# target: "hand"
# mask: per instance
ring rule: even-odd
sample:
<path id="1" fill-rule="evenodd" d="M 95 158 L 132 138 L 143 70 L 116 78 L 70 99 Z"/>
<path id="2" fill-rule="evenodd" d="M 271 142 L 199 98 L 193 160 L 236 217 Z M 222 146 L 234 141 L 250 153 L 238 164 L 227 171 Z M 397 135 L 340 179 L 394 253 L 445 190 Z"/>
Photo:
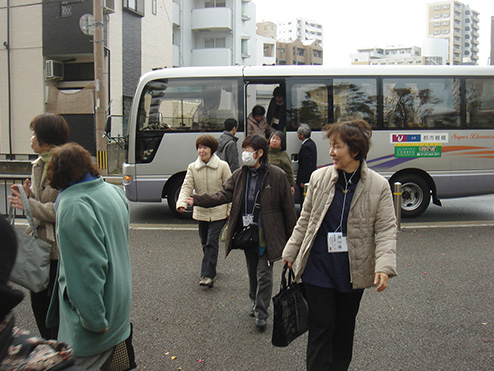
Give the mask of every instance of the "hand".
<path id="1" fill-rule="evenodd" d="M 378 285 L 376 289 L 377 292 L 381 292 L 385 290 L 388 286 L 388 282 L 389 278 L 387 274 L 380 272 L 378 272 L 375 274 L 374 285 Z"/>
<path id="2" fill-rule="evenodd" d="M 289 266 L 287 267 L 291 269 L 293 265 L 293 262 L 289 262 L 284 259 L 282 259 L 283 265 L 285 265 L 285 264 Z"/>
<path id="3" fill-rule="evenodd" d="M 177 210 L 178 212 L 183 213 L 185 212 L 185 207 L 178 207 Z"/>
<path id="4" fill-rule="evenodd" d="M 192 197 L 187 197 L 185 200 L 185 201 L 188 205 L 193 206 L 194 202 Z"/>

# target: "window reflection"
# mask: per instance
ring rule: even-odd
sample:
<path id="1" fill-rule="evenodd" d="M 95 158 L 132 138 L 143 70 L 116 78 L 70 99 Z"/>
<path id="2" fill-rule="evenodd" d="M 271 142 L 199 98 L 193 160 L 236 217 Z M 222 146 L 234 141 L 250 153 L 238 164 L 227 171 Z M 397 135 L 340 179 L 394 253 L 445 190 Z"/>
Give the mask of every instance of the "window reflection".
<path id="1" fill-rule="evenodd" d="M 377 122 L 377 83 L 375 79 L 334 79 L 333 93 L 334 97 L 334 118 L 335 122 L 340 122 L 345 121 L 351 118 L 357 118 L 366 120 L 373 128 L 376 128 Z"/>
<path id="2" fill-rule="evenodd" d="M 466 79 L 466 86 L 467 118 L 466 119 L 467 127 L 472 128 L 490 128 L 494 127 L 494 80 L 490 79 Z"/>

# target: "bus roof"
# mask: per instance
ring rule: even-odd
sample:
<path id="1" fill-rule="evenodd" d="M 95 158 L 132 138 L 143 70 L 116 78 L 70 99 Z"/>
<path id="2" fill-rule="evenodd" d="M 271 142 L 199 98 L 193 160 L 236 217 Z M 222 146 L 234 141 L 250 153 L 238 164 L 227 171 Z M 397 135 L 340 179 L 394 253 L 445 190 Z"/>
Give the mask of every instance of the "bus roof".
<path id="1" fill-rule="evenodd" d="M 157 70 L 144 74 L 140 79 L 147 81 L 165 78 L 182 78 L 193 77 L 197 78 L 210 77 L 244 77 L 248 78 L 257 77 L 279 77 L 302 76 L 494 76 L 494 66 L 427 66 L 423 65 L 417 66 L 357 66 L 339 67 L 299 65 L 295 66 L 289 65 L 275 66 L 225 66 L 203 67 L 188 67 L 168 68 Z"/>

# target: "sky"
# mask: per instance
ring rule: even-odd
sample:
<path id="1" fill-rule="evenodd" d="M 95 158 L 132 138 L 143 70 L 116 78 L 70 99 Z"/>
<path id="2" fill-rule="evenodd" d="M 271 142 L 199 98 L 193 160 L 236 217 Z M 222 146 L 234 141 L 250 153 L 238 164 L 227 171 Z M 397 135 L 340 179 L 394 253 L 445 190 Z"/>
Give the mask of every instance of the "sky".
<path id="1" fill-rule="evenodd" d="M 303 17 L 323 25 L 323 35 L 324 65 L 347 66 L 351 64 L 350 54 L 356 53 L 358 48 L 381 47 L 393 45 L 414 46 L 422 47 L 423 41 L 426 36 L 427 4 L 436 2 L 431 0 L 279 0 L 254 0 L 256 7 L 256 22 L 267 21 L 277 22 L 297 17 Z M 494 0 L 462 0 L 464 4 L 470 5 L 471 9 L 479 12 L 479 65 L 487 65 L 490 54 L 491 18 L 494 14 Z"/>

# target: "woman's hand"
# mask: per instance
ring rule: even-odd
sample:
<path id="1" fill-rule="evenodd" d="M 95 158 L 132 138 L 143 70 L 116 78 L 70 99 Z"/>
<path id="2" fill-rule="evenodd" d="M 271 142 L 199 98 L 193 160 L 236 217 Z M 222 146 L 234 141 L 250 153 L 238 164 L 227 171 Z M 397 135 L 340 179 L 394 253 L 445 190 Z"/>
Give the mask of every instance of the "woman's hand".
<path id="1" fill-rule="evenodd" d="M 289 266 L 287 267 L 291 269 L 293 265 L 293 262 L 289 262 L 284 259 L 282 259 L 283 265 L 285 265 L 285 264 Z"/>
<path id="2" fill-rule="evenodd" d="M 385 290 L 388 286 L 388 282 L 389 278 L 388 275 L 382 272 L 377 272 L 375 275 L 374 285 L 378 285 L 376 289 L 377 292 L 381 292 Z"/>
<path id="3" fill-rule="evenodd" d="M 185 201 L 188 205 L 193 206 L 194 202 L 192 197 L 187 197 L 185 200 Z"/>
<path id="4" fill-rule="evenodd" d="M 8 197 L 10 203 L 13 207 L 18 209 L 24 211 L 24 208 L 18 185 L 12 185 L 11 188 L 12 194 L 13 195 Z M 29 198 L 31 193 L 30 186 L 30 182 L 27 178 L 22 186 L 24 190 L 27 197 Z"/>
<path id="5" fill-rule="evenodd" d="M 178 212 L 183 213 L 185 212 L 185 207 L 178 207 L 177 210 Z"/>

